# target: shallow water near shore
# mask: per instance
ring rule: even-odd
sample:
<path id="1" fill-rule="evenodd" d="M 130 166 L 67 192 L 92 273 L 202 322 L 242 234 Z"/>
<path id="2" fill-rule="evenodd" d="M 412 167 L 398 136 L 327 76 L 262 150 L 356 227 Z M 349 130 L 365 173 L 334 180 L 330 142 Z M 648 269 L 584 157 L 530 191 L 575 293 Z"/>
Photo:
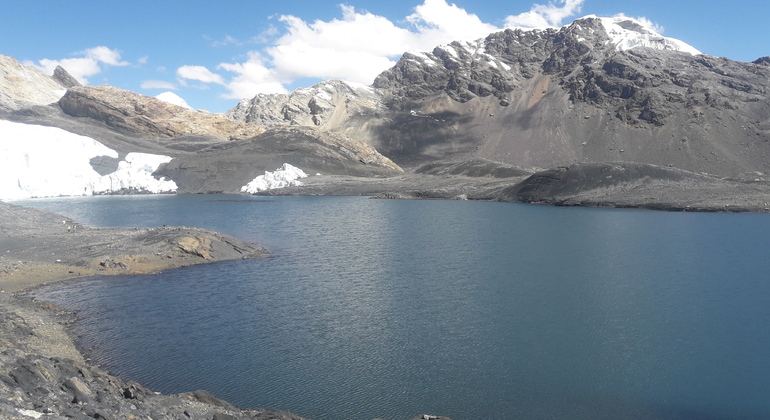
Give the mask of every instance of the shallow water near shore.
<path id="1" fill-rule="evenodd" d="M 284 409 L 315 420 L 406 419 L 421 413 L 441 414 L 457 420 L 494 418 L 561 419 L 618 419 L 770 418 L 770 258 L 770 216 L 761 214 L 716 214 L 549 207 L 483 202 L 375 200 L 358 197 L 254 197 L 185 195 L 181 196 L 102 197 L 32 200 L 18 203 L 56 211 L 93 226 L 143 226 L 184 225 L 210 228 L 261 244 L 272 252 L 269 258 L 190 267 L 150 276 L 95 278 L 53 285 L 35 291 L 36 296 L 77 310 L 82 319 L 73 328 L 90 357 L 117 375 L 169 394 L 203 388 L 239 406 Z"/>

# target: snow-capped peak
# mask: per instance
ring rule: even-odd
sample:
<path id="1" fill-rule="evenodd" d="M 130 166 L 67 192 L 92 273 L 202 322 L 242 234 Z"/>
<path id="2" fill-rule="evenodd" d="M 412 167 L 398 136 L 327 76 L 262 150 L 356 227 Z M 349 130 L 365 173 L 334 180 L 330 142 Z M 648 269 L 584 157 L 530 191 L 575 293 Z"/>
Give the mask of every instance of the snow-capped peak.
<path id="1" fill-rule="evenodd" d="M 599 18 L 616 49 L 621 51 L 631 49 L 637 47 L 648 47 L 656 49 L 678 51 L 684 52 L 694 55 L 702 54 L 699 50 L 680 40 L 662 36 L 650 23 L 622 15 L 618 15 L 614 17 L 603 17 Z M 597 18 L 594 14 L 587 18 Z"/>
<path id="2" fill-rule="evenodd" d="M 155 96 L 155 98 L 171 104 L 176 105 L 190 110 L 194 110 L 185 100 L 176 94 L 170 91 L 167 91 Z"/>

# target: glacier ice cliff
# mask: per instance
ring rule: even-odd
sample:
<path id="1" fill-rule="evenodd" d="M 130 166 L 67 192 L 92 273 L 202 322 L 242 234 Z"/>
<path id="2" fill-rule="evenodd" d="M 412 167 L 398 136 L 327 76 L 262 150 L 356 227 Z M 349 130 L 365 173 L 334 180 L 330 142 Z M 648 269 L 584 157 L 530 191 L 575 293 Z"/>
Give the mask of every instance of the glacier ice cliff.
<path id="1" fill-rule="evenodd" d="M 290 186 L 300 186 L 304 185 L 298 179 L 307 177 L 308 175 L 300 169 L 287 163 L 285 163 L 274 172 L 266 171 L 264 175 L 257 176 L 256 178 L 241 188 L 241 192 L 252 194 L 262 191 Z"/>
<path id="2" fill-rule="evenodd" d="M 118 152 L 105 146 L 92 138 L 71 133 L 62 129 L 0 120 L 0 187 L 0 199 L 21 199 L 37 197 L 76 196 L 113 193 L 122 191 L 152 193 L 165 193 L 176 192 L 177 186 L 173 181 L 162 178 L 157 179 L 151 175 L 161 164 L 172 160 L 169 156 L 140 153 L 130 153 L 119 163 L 116 171 L 103 176 L 97 173 L 91 164 L 91 159 L 102 156 L 119 159 Z"/>

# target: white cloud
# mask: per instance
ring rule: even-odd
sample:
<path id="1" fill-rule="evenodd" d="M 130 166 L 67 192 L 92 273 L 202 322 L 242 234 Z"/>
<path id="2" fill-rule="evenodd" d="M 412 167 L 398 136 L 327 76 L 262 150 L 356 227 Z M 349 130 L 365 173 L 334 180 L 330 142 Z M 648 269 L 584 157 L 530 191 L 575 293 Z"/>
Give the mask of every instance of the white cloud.
<path id="1" fill-rule="evenodd" d="M 482 22 L 478 16 L 469 13 L 453 4 L 449 4 L 444 0 L 424 0 L 423 4 L 416 7 L 414 13 L 406 18 L 416 30 L 420 49 L 431 49 L 437 45 L 453 41 L 474 40 L 485 36 L 501 29 L 493 25 Z"/>
<path id="2" fill-rule="evenodd" d="M 580 12 L 582 5 L 585 0 L 556 0 L 556 3 L 548 1 L 548 4 L 537 4 L 533 5 L 530 11 L 513 16 L 508 16 L 505 21 L 505 27 L 537 28 L 557 27 L 562 25 L 563 20 Z"/>
<path id="3" fill-rule="evenodd" d="M 173 90 L 177 90 L 175 84 L 166 81 L 158 80 L 146 80 L 141 83 L 140 87 L 143 89 L 152 89 Z"/>
<path id="4" fill-rule="evenodd" d="M 84 51 L 87 57 L 91 58 L 98 62 L 101 62 L 108 65 L 113 66 L 124 66 L 129 65 L 129 63 L 121 60 L 120 53 L 116 50 L 109 49 L 108 47 L 102 46 L 98 46 Z"/>
<path id="5" fill-rule="evenodd" d="M 244 44 L 245 43 L 229 35 L 226 35 L 223 39 L 219 40 L 211 40 L 211 45 L 214 47 L 222 47 L 231 45 L 240 46 Z"/>
<path id="6" fill-rule="evenodd" d="M 271 25 L 269 28 L 263 31 L 259 34 L 251 38 L 248 42 L 255 44 L 263 44 L 268 43 L 281 32 L 275 26 Z"/>
<path id="7" fill-rule="evenodd" d="M 227 85 L 229 92 L 222 96 L 227 99 L 235 99 L 250 98 L 259 93 L 287 93 L 287 89 L 282 85 L 290 80 L 280 78 L 276 70 L 268 68 L 263 62 L 262 57 L 256 52 L 250 52 L 248 60 L 244 63 L 238 63 L 234 64 L 226 63 L 220 64 L 218 68 L 237 74 Z"/>
<path id="8" fill-rule="evenodd" d="M 457 40 L 472 40 L 485 36 L 500 28 L 482 22 L 477 16 L 443 0 L 426 0 L 404 19 L 409 24 L 408 28 L 400 27 L 388 19 L 365 11 L 357 11 L 353 6 L 341 5 L 342 18 L 329 21 L 317 20 L 309 23 L 295 16 L 286 15 L 279 18 L 286 32 L 271 43 L 262 53 L 252 52 L 245 63 L 222 63 L 219 68 L 236 73 L 236 77 L 226 85 L 229 91 L 224 97 L 235 98 L 253 97 L 255 93 L 273 93 L 286 91 L 284 85 L 299 78 L 339 79 L 370 84 L 379 73 L 392 66 L 403 52 L 414 50 L 431 50 L 437 45 Z M 266 40 L 263 32 L 260 40 Z"/>
<path id="9" fill-rule="evenodd" d="M 223 85 L 225 84 L 225 82 L 221 75 L 212 72 L 205 67 L 193 65 L 186 65 L 177 69 L 177 75 L 182 83 L 184 84 L 186 80 L 192 80 L 204 83 L 211 83 Z"/>
<path id="10" fill-rule="evenodd" d="M 224 85 L 228 91 L 222 97 L 229 99 L 251 98 L 258 93 L 280 93 L 288 91 L 285 86 L 300 78 L 337 79 L 370 84 L 378 74 L 392 66 L 405 51 L 430 51 L 436 46 L 454 41 L 475 40 L 502 29 L 481 20 L 478 16 L 444 0 L 423 0 L 422 4 L 415 7 L 413 13 L 404 18 L 400 26 L 387 18 L 364 11 L 358 11 L 352 6 L 340 5 L 342 17 L 328 21 L 319 20 L 308 22 L 291 15 L 280 16 L 277 21 L 284 26 L 279 37 L 275 26 L 258 35 L 253 41 L 268 44 L 262 50 L 249 52 L 245 61 L 221 64 L 216 68 L 232 73 L 232 77 L 226 80 L 221 76 L 201 66 L 184 66 L 177 71 L 180 81 L 191 80 Z M 557 26 L 564 19 L 578 12 L 584 0 L 557 0 L 544 5 L 536 3 L 529 12 L 506 18 L 506 26 Z"/>
<path id="11" fill-rule="evenodd" d="M 38 61 L 38 66 L 48 74 L 52 74 L 57 66 L 61 66 L 83 85 L 88 84 L 88 77 L 101 73 L 105 66 L 126 66 L 130 63 L 121 60 L 121 55 L 119 51 L 111 49 L 105 46 L 98 46 L 73 54 L 82 57 L 67 58 L 59 60 L 47 59 L 42 59 Z"/>

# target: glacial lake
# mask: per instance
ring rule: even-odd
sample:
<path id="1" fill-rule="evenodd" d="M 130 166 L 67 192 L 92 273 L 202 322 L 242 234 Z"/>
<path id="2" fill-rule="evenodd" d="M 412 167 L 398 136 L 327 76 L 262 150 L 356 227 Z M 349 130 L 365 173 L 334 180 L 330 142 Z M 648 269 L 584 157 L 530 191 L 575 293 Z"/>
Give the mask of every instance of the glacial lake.
<path id="1" fill-rule="evenodd" d="M 361 197 L 265 197 L 184 195 L 39 199 L 17 203 L 59 212 L 94 226 L 200 225 L 264 245 L 271 253 L 268 258 L 183 268 L 157 275 L 95 278 L 57 284 L 36 291 L 36 296 L 77 310 L 81 319 L 73 326 L 89 356 L 113 373 L 166 393 L 205 389 L 241 407 L 280 408 L 314 420 L 388 419 L 405 420 L 424 413 L 448 416 L 454 420 L 513 419 L 770 419 L 770 214 L 675 213 L 632 210 L 565 208 L 486 202 L 373 200 Z"/>

